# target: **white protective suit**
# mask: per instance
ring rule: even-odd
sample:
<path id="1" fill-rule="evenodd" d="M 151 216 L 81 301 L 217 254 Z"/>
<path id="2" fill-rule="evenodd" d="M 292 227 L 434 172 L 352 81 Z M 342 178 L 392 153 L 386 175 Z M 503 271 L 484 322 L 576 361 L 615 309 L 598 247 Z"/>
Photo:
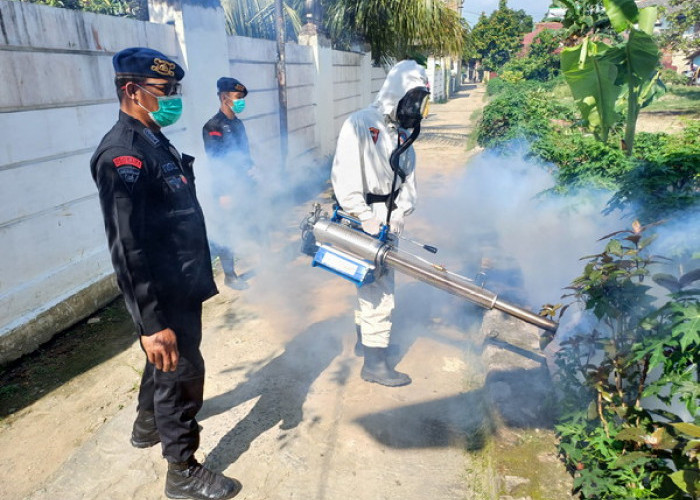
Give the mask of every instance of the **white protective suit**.
<path id="1" fill-rule="evenodd" d="M 365 194 L 386 195 L 390 193 L 394 174 L 389 162 L 390 155 L 398 146 L 398 133 L 405 139 L 411 132 L 399 128 L 395 120 L 397 106 L 402 97 L 412 88 L 429 86 L 426 71 L 414 61 L 405 60 L 398 63 L 390 70 L 373 104 L 350 115 L 342 126 L 338 139 L 332 170 L 331 179 L 336 198 L 343 210 L 364 221 L 374 217 L 385 223 L 388 208 L 383 201 L 369 205 L 365 202 Z M 363 344 L 369 347 L 388 347 L 390 338 L 391 318 L 394 307 L 394 274 L 390 268 L 372 283 L 358 287 L 358 308 L 355 321 L 360 325 Z M 396 208 L 392 211 L 391 226 L 394 233 L 402 230 L 404 217 L 413 211 L 416 201 L 415 152 L 410 146 L 400 157 L 401 167 L 407 175 L 404 183 L 398 176 L 396 186 L 400 191 L 395 201 Z"/>

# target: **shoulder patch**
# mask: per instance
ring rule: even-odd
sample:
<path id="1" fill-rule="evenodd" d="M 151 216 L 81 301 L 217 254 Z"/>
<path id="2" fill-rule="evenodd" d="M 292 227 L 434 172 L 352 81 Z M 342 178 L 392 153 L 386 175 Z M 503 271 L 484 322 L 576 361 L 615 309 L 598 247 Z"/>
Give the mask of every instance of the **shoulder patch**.
<path id="1" fill-rule="evenodd" d="M 135 167 L 139 169 L 142 168 L 142 161 L 136 157 L 130 156 L 118 156 L 112 160 L 114 164 L 117 168 L 126 165 L 130 165 Z"/>
<path id="2" fill-rule="evenodd" d="M 142 161 L 136 157 L 130 156 L 119 156 L 112 159 L 112 161 L 116 169 L 119 176 L 125 184 L 127 188 L 131 191 L 139 178 L 142 167 Z"/>
<path id="3" fill-rule="evenodd" d="M 373 127 L 369 127 L 369 130 L 373 140 L 374 144 L 376 144 L 378 140 L 379 132 L 380 132 L 377 128 Z"/>
<path id="4" fill-rule="evenodd" d="M 209 134 L 211 136 L 216 136 L 221 137 L 224 135 L 221 132 L 217 131 L 210 131 Z"/>

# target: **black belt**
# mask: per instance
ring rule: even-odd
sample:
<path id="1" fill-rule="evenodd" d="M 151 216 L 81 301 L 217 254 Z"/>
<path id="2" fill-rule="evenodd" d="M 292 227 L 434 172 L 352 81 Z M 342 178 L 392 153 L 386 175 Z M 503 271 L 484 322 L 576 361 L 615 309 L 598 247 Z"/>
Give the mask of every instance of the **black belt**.
<path id="1" fill-rule="evenodd" d="M 380 202 L 387 203 L 391 196 L 391 194 L 381 195 L 370 193 L 365 194 L 365 200 L 367 204 L 380 203 Z M 394 192 L 394 199 L 396 199 L 400 192 L 400 188 Z"/>
<path id="2" fill-rule="evenodd" d="M 391 197 L 391 194 L 381 195 L 370 193 L 365 194 L 365 200 L 368 205 L 375 203 L 384 203 L 388 206 L 389 201 Z M 396 200 L 400 192 L 400 188 L 394 192 L 394 200 Z"/>

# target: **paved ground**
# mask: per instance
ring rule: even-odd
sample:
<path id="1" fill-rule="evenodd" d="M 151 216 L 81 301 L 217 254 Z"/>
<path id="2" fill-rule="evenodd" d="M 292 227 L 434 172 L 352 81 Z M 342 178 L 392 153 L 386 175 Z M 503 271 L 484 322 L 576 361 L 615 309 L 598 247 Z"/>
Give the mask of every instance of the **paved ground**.
<path id="1" fill-rule="evenodd" d="M 486 313 L 444 293 L 401 276 L 397 281 L 397 304 L 394 341 L 398 347 L 393 361 L 413 378 L 412 386 L 388 388 L 360 381 L 361 359 L 353 356 L 355 291 L 352 284 L 309 266 L 309 259 L 299 254 L 297 225 L 313 200 L 304 200 L 287 213 L 266 254 L 241 258 L 243 265 L 257 269 L 249 290 L 238 292 L 220 287 L 222 293 L 205 304 L 203 353 L 207 364 L 205 404 L 199 418 L 203 431 L 199 458 L 211 467 L 242 480 L 241 499 L 370 500 L 566 498 L 566 478 L 554 455 L 544 399 L 548 392 L 548 378 L 542 356 L 536 354 L 537 330 L 496 313 Z M 158 447 L 140 451 L 129 446 L 128 437 L 135 412 L 134 391 L 142 359 L 136 345 L 16 415 L 0 431 L 0 479 L 7 499 L 161 499 L 166 468 Z M 474 260 L 479 252 L 449 249 L 449 234 L 421 215 L 423 207 L 438 209 L 444 187 L 463 172 L 470 154 L 465 147 L 473 111 L 482 106 L 483 88 L 465 88 L 449 103 L 434 105 L 417 144 L 421 206 L 408 222 L 408 231 L 448 249 L 440 258 L 457 264 L 460 257 Z M 404 244 L 406 251 L 421 251 Z"/>

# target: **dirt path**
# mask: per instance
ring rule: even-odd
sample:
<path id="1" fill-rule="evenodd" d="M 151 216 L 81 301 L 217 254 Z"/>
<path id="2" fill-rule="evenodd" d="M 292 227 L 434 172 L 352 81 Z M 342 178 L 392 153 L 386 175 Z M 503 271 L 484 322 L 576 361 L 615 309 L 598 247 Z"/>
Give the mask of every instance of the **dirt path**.
<path id="1" fill-rule="evenodd" d="M 551 447 L 528 451 L 529 458 L 552 468 L 539 470 L 537 479 L 522 478 L 513 465 L 505 464 L 493 452 L 507 454 L 541 431 L 529 425 L 504 426 L 502 416 L 518 410 L 511 406 L 495 413 L 493 394 L 511 390 L 510 380 L 490 377 L 489 365 L 514 363 L 499 356 L 503 349 L 485 346 L 482 314 L 453 297 L 400 276 L 397 280 L 397 306 L 393 340 L 399 347 L 394 361 L 415 381 L 410 386 L 391 389 L 360 381 L 361 358 L 354 357 L 354 285 L 309 266 L 309 259 L 298 253 L 298 223 L 311 204 L 303 203 L 285 215 L 269 255 L 258 256 L 282 265 L 257 266 L 249 291 L 235 292 L 220 286 L 222 293 L 205 304 L 203 352 L 207 365 L 204 408 L 198 417 L 203 428 L 199 458 L 215 469 L 241 479 L 244 486 L 241 499 L 367 500 L 392 499 L 509 499 L 521 484 L 542 482 L 543 494 L 516 498 L 566 498 L 551 488 L 553 461 Z M 158 447 L 136 451 L 128 442 L 142 357 L 135 345 L 5 420 L 0 431 L 0 478 L 6 499 L 162 499 L 165 466 Z M 439 203 L 441 189 L 463 168 L 470 153 L 464 149 L 473 111 L 482 107 L 483 89 L 469 87 L 448 103 L 435 105 L 417 144 L 421 204 Z M 430 223 L 417 212 L 409 222 L 417 234 L 433 237 Z M 503 327 L 503 319 L 492 317 L 488 332 Z M 542 433 L 551 446 L 551 434 Z M 503 442 L 492 439 L 496 432 Z"/>

